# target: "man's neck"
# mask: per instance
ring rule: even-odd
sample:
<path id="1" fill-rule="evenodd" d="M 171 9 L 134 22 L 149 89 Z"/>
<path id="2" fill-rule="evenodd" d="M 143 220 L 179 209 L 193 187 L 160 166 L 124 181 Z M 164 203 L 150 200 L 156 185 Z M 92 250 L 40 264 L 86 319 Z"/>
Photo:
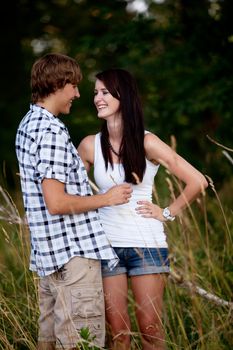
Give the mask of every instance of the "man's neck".
<path id="1" fill-rule="evenodd" d="M 38 101 L 36 104 L 41 107 L 46 109 L 46 110 L 52 114 L 57 117 L 58 115 L 57 111 L 55 107 L 54 101 L 51 99 L 47 98 L 47 99 L 42 101 Z"/>

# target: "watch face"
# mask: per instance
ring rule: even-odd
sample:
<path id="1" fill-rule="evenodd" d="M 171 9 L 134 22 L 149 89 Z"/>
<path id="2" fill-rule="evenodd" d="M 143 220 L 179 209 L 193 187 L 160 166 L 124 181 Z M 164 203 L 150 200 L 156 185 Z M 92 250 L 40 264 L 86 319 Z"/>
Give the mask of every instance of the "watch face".
<path id="1" fill-rule="evenodd" d="M 167 208 L 166 207 L 163 211 L 163 216 L 167 218 L 169 215 L 170 217 L 170 210 Z"/>

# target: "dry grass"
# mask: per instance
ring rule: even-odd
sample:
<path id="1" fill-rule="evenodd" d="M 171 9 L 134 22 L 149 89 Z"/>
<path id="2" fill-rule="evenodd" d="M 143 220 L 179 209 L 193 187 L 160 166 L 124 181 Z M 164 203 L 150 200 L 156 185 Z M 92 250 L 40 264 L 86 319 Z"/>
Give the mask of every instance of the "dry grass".
<path id="1" fill-rule="evenodd" d="M 180 277 L 169 279 L 165 295 L 164 324 L 166 335 L 167 349 L 177 349 L 224 350 L 233 348 L 232 313 L 231 304 L 221 305 L 212 300 L 200 295 L 194 287 L 199 287 L 223 300 L 228 302 L 232 301 L 232 286 L 233 282 L 232 261 L 232 234 L 233 220 L 232 209 L 229 205 L 225 205 L 225 196 L 232 192 L 232 184 L 228 184 L 229 193 L 218 194 L 212 183 L 206 195 L 201 197 L 174 222 L 167 225 L 167 232 L 170 249 L 171 264 L 173 272 Z M 0 194 L 0 277 L 1 281 L 0 290 L 0 350 L 15 350 L 24 349 L 35 350 L 38 312 L 37 304 L 36 279 L 28 270 L 29 244 L 28 232 L 22 214 L 18 212 L 17 205 L 2 188 Z M 129 293 L 131 315 L 133 320 L 132 349 L 140 349 L 140 338 L 134 317 L 134 310 L 133 299 Z M 167 174 L 170 196 L 178 191 L 179 185 Z M 160 198 L 160 194 L 155 194 L 155 200 Z"/>

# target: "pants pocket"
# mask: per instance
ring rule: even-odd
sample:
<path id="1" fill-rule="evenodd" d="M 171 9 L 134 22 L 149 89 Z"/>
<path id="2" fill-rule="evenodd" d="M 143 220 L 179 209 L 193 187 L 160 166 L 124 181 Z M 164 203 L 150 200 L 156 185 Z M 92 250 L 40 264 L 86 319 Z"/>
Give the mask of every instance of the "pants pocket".
<path id="1" fill-rule="evenodd" d="M 80 332 L 82 328 L 88 328 L 90 333 L 91 339 L 96 345 L 100 346 L 104 346 L 105 332 L 105 317 L 104 304 L 103 291 L 102 287 L 93 288 L 82 286 L 82 288 L 72 289 L 71 292 L 73 321 L 77 331 Z"/>
<path id="2" fill-rule="evenodd" d="M 72 310 L 73 316 L 79 318 L 87 318 L 99 316 L 103 315 L 104 302 L 103 301 L 103 292 L 102 288 L 98 287 L 96 288 L 92 288 L 83 286 L 82 288 L 76 288 L 71 290 Z"/>
<path id="3" fill-rule="evenodd" d="M 89 319 L 88 322 L 79 321 L 75 322 L 76 329 L 79 333 L 80 332 L 82 328 L 88 328 L 90 333 L 91 339 L 88 340 L 92 340 L 92 338 L 94 338 L 98 344 L 99 339 L 101 339 L 105 333 L 105 329 L 103 327 L 102 317 L 95 317 L 95 318 Z M 101 345 L 102 347 L 102 344 Z"/>

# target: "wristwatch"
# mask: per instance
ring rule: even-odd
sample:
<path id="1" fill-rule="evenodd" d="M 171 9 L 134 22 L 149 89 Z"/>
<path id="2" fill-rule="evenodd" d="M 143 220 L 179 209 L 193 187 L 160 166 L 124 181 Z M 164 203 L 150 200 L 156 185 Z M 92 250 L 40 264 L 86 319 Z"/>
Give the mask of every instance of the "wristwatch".
<path id="1" fill-rule="evenodd" d="M 165 208 L 164 208 L 162 213 L 164 218 L 167 220 L 171 221 L 175 220 L 175 216 L 172 216 L 169 208 L 167 207 Z"/>

